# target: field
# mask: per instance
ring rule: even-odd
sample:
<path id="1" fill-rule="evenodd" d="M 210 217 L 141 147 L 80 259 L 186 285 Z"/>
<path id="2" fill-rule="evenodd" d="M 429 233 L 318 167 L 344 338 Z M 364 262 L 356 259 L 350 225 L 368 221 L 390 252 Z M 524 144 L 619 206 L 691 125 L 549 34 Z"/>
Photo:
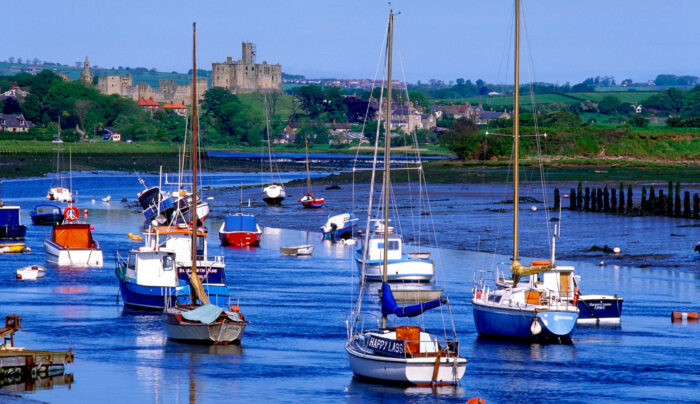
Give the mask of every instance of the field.
<path id="1" fill-rule="evenodd" d="M 577 93 L 569 93 L 565 94 L 555 93 L 535 94 L 534 99 L 536 105 L 543 105 L 559 103 L 564 104 L 568 104 L 579 103 L 585 101 L 600 102 L 606 96 L 613 96 L 618 98 L 622 102 L 639 103 L 658 93 L 658 91 L 613 91 L 603 92 L 595 91 L 597 92 Z M 482 104 L 485 109 L 492 109 L 496 110 L 507 109 L 511 109 L 513 104 L 513 99 L 512 95 L 504 95 L 500 96 L 484 96 L 453 100 L 437 100 L 451 102 L 455 104 L 462 103 L 466 101 L 473 105 Z M 523 111 L 527 112 L 532 110 L 532 98 L 526 94 L 522 94 L 520 102 L 520 106 Z"/>

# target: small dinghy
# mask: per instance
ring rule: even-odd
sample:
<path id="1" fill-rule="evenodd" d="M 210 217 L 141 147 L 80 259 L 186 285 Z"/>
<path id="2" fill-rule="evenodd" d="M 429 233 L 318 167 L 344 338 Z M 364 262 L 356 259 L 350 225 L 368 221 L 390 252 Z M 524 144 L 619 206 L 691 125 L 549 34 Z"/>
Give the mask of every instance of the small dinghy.
<path id="1" fill-rule="evenodd" d="M 111 195 L 106 196 L 108 197 L 102 198 L 103 203 L 104 202 L 110 202 L 111 200 Z"/>
<path id="2" fill-rule="evenodd" d="M 280 252 L 282 255 L 289 256 L 312 255 L 314 249 L 314 245 L 308 244 L 306 245 L 295 246 L 285 247 L 280 247 Z"/>
<path id="3" fill-rule="evenodd" d="M 39 278 L 43 278 L 45 276 L 46 268 L 38 265 L 32 265 L 21 268 L 17 270 L 17 279 L 22 280 L 35 280 Z"/>

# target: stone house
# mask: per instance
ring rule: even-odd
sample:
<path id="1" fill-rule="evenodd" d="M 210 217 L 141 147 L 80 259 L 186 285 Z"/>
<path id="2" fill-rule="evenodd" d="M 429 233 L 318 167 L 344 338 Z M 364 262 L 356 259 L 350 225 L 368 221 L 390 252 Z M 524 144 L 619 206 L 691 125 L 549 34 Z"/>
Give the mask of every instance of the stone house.
<path id="1" fill-rule="evenodd" d="M 157 111 L 162 109 L 161 104 L 153 100 L 153 98 L 146 99 L 142 98 L 140 98 L 136 103 L 146 111 L 151 113 L 152 114 Z"/>
<path id="2" fill-rule="evenodd" d="M 30 121 L 26 120 L 22 114 L 0 114 L 0 131 L 15 132 L 27 132 L 31 128 L 35 125 Z"/>

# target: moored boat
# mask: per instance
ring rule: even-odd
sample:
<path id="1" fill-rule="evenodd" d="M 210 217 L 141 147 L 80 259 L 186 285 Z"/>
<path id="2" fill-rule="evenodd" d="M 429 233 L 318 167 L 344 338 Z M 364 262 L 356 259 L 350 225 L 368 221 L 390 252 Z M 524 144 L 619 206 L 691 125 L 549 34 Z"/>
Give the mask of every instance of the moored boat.
<path id="1" fill-rule="evenodd" d="M 272 184 L 263 188 L 262 197 L 263 201 L 269 205 L 274 205 L 272 206 L 280 205 L 286 196 L 286 192 L 282 185 Z"/>
<path id="2" fill-rule="evenodd" d="M 46 268 L 38 265 L 31 265 L 16 270 L 17 275 L 17 279 L 24 280 L 34 280 L 45 277 Z"/>
<path id="3" fill-rule="evenodd" d="M 384 234 L 374 234 L 367 238 L 361 238 L 362 242 L 354 253 L 354 257 L 359 271 L 364 267 L 364 277 L 370 281 L 378 281 L 382 279 L 385 253 L 387 258 L 386 278 L 390 281 L 430 281 L 434 275 L 434 264 L 431 260 L 411 257 L 403 251 L 403 241 L 400 236 L 392 234 L 385 237 L 388 241 L 386 250 L 384 246 L 385 240 Z M 365 252 L 364 243 L 368 244 Z"/>
<path id="4" fill-rule="evenodd" d="M 20 253 L 24 251 L 25 247 L 26 226 L 21 224 L 20 217 L 20 206 L 5 205 L 0 202 L 0 253 Z"/>
<path id="5" fill-rule="evenodd" d="M 323 238 L 327 240 L 335 241 L 352 239 L 355 227 L 358 225 L 359 220 L 353 213 L 344 213 L 338 215 L 330 216 L 325 224 L 321 227 Z"/>
<path id="6" fill-rule="evenodd" d="M 62 224 L 64 220 L 64 216 L 61 210 L 58 206 L 52 205 L 36 205 L 30 212 L 30 217 L 34 225 L 49 225 Z"/>
<path id="7" fill-rule="evenodd" d="M 99 243 L 93 237 L 89 224 L 69 224 L 65 224 L 55 225 L 52 230 L 50 238 L 43 241 L 47 261 L 54 263 L 60 266 L 93 267 L 101 267 L 103 264 L 103 255 Z"/>
<path id="8" fill-rule="evenodd" d="M 308 151 L 308 137 L 304 135 L 305 144 L 306 180 L 306 194 L 302 197 L 297 200 L 300 202 L 304 208 L 319 208 L 324 206 L 325 202 L 325 198 L 316 198 L 312 193 L 311 187 L 310 170 L 310 165 Z"/>
<path id="9" fill-rule="evenodd" d="M 290 256 L 311 255 L 313 252 L 314 246 L 310 244 L 295 246 L 284 247 L 280 247 L 280 251 L 281 255 Z"/>
<path id="10" fill-rule="evenodd" d="M 253 215 L 239 213 L 231 215 L 227 215 L 219 230 L 219 238 L 222 246 L 237 246 L 239 247 L 246 246 L 258 245 L 260 241 L 263 232 Z"/>

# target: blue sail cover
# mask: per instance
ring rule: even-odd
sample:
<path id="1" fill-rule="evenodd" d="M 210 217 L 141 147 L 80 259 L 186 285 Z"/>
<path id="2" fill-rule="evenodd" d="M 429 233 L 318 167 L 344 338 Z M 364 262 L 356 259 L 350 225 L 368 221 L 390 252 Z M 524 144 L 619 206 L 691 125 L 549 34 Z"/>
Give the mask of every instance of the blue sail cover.
<path id="1" fill-rule="evenodd" d="M 257 228 L 256 221 L 255 217 L 251 215 L 230 215 L 225 218 L 225 222 L 224 231 L 229 232 L 257 232 Z"/>
<path id="2" fill-rule="evenodd" d="M 8 207 L 6 208 L 0 209 L 0 226 L 14 226 L 19 225 L 19 207 Z"/>
<path id="3" fill-rule="evenodd" d="M 424 303 L 405 306 L 402 307 L 397 305 L 389 284 L 385 282 L 382 285 L 382 314 L 388 315 L 393 314 L 399 317 L 413 317 L 421 314 L 425 311 L 438 307 L 444 302 L 441 299 L 437 299 Z"/>

